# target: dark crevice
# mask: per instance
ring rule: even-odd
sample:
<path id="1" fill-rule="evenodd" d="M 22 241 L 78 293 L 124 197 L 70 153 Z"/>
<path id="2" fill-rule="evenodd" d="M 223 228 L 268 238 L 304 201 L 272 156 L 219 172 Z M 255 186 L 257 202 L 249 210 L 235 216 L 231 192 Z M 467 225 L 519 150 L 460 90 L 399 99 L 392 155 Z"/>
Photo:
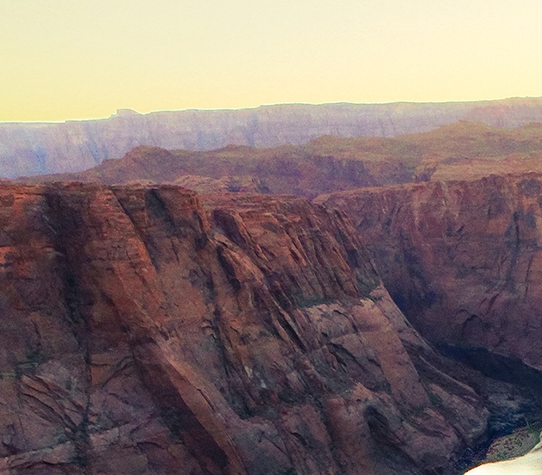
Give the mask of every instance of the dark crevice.
<path id="1" fill-rule="evenodd" d="M 527 365 L 519 358 L 501 355 L 492 352 L 485 348 L 460 347 L 444 343 L 435 345 L 442 355 L 465 364 L 490 378 L 520 386 L 542 393 L 542 371 L 537 370 Z"/>
<path id="2" fill-rule="evenodd" d="M 227 211 L 220 209 L 215 209 L 212 214 L 213 219 L 217 226 L 223 231 L 225 236 L 238 246 L 245 250 L 248 247 L 245 239 L 242 235 L 239 228 L 239 224 L 236 219 L 234 215 Z"/>
<path id="3" fill-rule="evenodd" d="M 386 417 L 373 406 L 368 406 L 364 414 L 370 433 L 375 443 L 373 445 L 375 451 L 380 452 L 383 459 L 387 461 L 386 465 L 404 473 L 415 474 L 420 472 L 415 468 L 417 464 L 403 451 L 399 448 L 404 444 L 394 433 L 390 427 Z M 445 463 L 446 459 L 441 461 Z"/>
<path id="4" fill-rule="evenodd" d="M 89 345 L 91 331 L 89 322 L 81 309 L 87 307 L 91 302 L 91 296 L 81 290 L 80 277 L 81 260 L 84 255 L 77 245 L 85 241 L 85 237 L 81 235 L 83 229 L 81 217 L 79 213 L 65 203 L 60 193 L 46 193 L 46 200 L 48 207 L 49 220 L 56 233 L 55 249 L 64 288 L 65 304 L 70 322 L 70 326 L 86 364 L 84 378 L 86 401 L 81 415 L 82 421 L 76 426 L 72 427 L 71 439 L 75 448 L 75 456 L 72 463 L 79 467 L 84 469 L 84 473 L 90 473 L 91 469 L 88 465 L 88 454 L 91 450 L 89 431 L 90 391 L 92 379 L 90 371 L 90 363 L 91 359 Z"/>
<path id="5" fill-rule="evenodd" d="M 218 260 L 224 272 L 229 283 L 235 292 L 238 292 L 241 288 L 241 284 L 239 280 L 236 275 L 235 268 L 226 256 L 225 247 L 223 246 L 216 246 Z"/>

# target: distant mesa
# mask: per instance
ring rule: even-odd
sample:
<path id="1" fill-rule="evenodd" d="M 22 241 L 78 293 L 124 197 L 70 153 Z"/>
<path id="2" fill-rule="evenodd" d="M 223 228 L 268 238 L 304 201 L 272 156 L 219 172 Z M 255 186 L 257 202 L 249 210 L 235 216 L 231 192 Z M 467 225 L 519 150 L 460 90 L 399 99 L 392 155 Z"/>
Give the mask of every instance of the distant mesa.
<path id="1" fill-rule="evenodd" d="M 343 137 L 391 137 L 432 131 L 442 126 L 465 120 L 503 128 L 514 128 L 533 122 L 542 122 L 542 98 L 515 98 L 506 100 L 471 102 L 364 104 L 341 103 L 316 105 L 306 104 L 284 104 L 232 110 L 194 110 L 164 111 L 142 114 L 124 107 L 107 119 L 43 124 L 14 123 L 0 124 L 0 177 L 12 178 L 57 173 L 76 172 L 94 167 L 105 160 L 119 158 L 138 145 L 156 146 L 169 150 L 195 150 L 204 151 L 220 149 L 230 144 L 262 148 L 289 145 L 301 145 L 324 135 Z"/>
<path id="2" fill-rule="evenodd" d="M 113 117 L 125 117 L 129 116 L 140 115 L 141 114 L 133 109 L 127 108 L 120 108 L 122 109 L 117 109 L 117 110 L 116 114 L 113 114 Z"/>

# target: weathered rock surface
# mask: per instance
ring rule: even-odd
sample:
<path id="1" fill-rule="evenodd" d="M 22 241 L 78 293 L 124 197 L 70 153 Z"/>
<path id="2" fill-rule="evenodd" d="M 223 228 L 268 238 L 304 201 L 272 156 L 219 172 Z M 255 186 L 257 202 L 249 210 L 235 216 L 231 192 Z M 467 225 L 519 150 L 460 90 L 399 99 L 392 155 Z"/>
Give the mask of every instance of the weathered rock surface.
<path id="1" fill-rule="evenodd" d="M 542 370 L 542 344 L 540 339 L 542 319 L 542 177 L 539 173 L 517 176 L 493 176 L 476 181 L 433 182 L 338 193 L 319 198 L 326 206 L 346 211 L 368 244 L 387 289 L 415 327 L 428 339 L 488 349 L 501 354 L 516 357 L 537 368 Z"/>
<path id="2" fill-rule="evenodd" d="M 191 175 L 182 175 L 178 178 L 171 181 L 159 181 L 167 185 L 174 185 L 197 192 L 199 194 L 230 193 L 269 193 L 268 188 L 259 179 L 249 176 L 224 176 L 219 179 L 215 179 L 207 176 Z M 145 178 L 135 178 L 126 181 L 125 185 L 137 185 L 150 186 L 160 184 L 156 180 Z"/>
<path id="3" fill-rule="evenodd" d="M 108 474 L 265 475 L 378 475 L 439 473 L 449 467 L 457 451 L 484 433 L 488 415 L 475 391 L 438 370 L 438 357 L 405 319 L 383 287 L 354 230 L 341 212 L 329 212 L 302 199 L 256 196 L 208 197 L 201 206 L 195 194 L 177 187 L 112 187 L 75 184 L 0 187 L 0 306 L 0 474 L 5 475 Z"/>
<path id="4" fill-rule="evenodd" d="M 195 191 L 200 194 L 227 193 L 269 193 L 268 187 L 257 178 L 250 176 L 224 176 L 218 179 L 214 179 L 209 177 L 194 175 L 183 175 L 172 182 L 174 184 L 187 189 Z"/>
<path id="5" fill-rule="evenodd" d="M 461 120 L 477 121 L 500 127 L 516 127 L 532 122 L 542 122 L 542 98 L 516 98 L 496 101 L 444 103 L 340 104 L 309 105 L 299 104 L 264 106 L 253 109 L 231 110 L 190 110 L 171 112 L 157 112 L 144 115 L 124 111 L 108 119 L 66 122 L 57 124 L 23 123 L 0 124 L 0 176 L 11 178 L 18 176 L 79 171 L 93 167 L 106 159 L 122 157 L 135 146 L 146 145 L 169 149 L 212 150 L 231 144 L 268 147 L 286 144 L 301 144 L 323 135 L 333 135 L 345 137 L 366 136 L 394 136 L 428 131 Z"/>

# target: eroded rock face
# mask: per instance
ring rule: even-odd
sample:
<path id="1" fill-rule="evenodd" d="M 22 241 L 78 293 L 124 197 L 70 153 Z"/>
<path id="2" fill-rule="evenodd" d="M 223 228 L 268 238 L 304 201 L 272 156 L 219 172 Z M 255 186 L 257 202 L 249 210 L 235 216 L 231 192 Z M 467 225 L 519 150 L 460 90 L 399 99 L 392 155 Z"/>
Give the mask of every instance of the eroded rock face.
<path id="1" fill-rule="evenodd" d="M 335 194 L 319 199 L 330 207 L 346 210 L 368 243 L 387 289 L 415 326 L 429 339 L 485 348 L 505 355 L 517 357 L 538 369 L 542 369 L 542 345 L 540 339 L 542 319 L 542 211 L 542 177 L 536 173 L 518 176 L 493 176 L 476 181 L 423 183 L 378 189 L 369 189 Z"/>
<path id="2" fill-rule="evenodd" d="M 257 196 L 209 197 L 201 204 L 195 194 L 177 187 L 112 187 L 76 184 L 0 187 L 1 262 L 0 373 L 0 474 L 184 474 L 188 475 L 249 474 L 372 474 L 376 475 L 433 473 L 448 467 L 457 451 L 484 433 L 488 415 L 475 392 L 442 373 L 430 362 L 433 352 L 392 302 L 346 217 L 300 199 Z"/>

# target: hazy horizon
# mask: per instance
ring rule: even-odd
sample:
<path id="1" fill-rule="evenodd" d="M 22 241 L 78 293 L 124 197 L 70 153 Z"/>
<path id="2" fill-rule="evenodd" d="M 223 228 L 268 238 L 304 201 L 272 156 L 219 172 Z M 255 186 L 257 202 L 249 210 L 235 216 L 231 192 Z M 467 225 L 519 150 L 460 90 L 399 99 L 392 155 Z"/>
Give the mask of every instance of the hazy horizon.
<path id="1" fill-rule="evenodd" d="M 267 107 L 294 105 L 318 106 L 335 105 L 373 105 L 416 104 L 420 105 L 429 104 L 435 105 L 439 104 L 495 102 L 509 100 L 542 100 L 542 97 L 526 96 L 521 97 L 517 96 L 492 99 L 471 100 L 429 101 L 403 101 L 381 102 L 357 102 L 341 101 L 316 103 L 302 102 L 287 102 L 268 104 L 260 104 L 255 106 L 237 107 L 220 107 L 198 108 L 194 107 L 181 109 L 166 109 L 145 111 L 143 112 L 128 107 L 118 108 L 107 116 L 97 117 L 93 117 L 69 118 L 61 120 L 0 120 L 0 124 L 58 124 L 70 122 L 101 120 L 109 119 L 117 115 L 119 111 L 127 111 L 128 114 L 141 115 L 147 115 L 157 113 L 192 111 L 230 111 L 249 110 Z"/>
<path id="2" fill-rule="evenodd" d="M 345 102 L 352 103 L 441 102 L 494 100 L 512 97 L 542 97 L 542 64 L 535 59 L 542 55 L 541 3 L 537 0 L 462 0 L 412 1 L 390 0 L 343 1 L 339 4 L 321 0 L 289 2 L 282 0 L 253 2 L 236 0 L 230 2 L 161 0 L 158 4 L 145 0 L 89 0 L 83 4 L 68 0 L 5 0 L 0 3 L 0 60 L 4 66 L 0 72 L 0 122 L 55 122 L 108 117 L 118 109 L 130 108 L 142 113 L 165 110 L 208 109 L 241 109 L 273 104 L 305 103 L 314 104 Z"/>

